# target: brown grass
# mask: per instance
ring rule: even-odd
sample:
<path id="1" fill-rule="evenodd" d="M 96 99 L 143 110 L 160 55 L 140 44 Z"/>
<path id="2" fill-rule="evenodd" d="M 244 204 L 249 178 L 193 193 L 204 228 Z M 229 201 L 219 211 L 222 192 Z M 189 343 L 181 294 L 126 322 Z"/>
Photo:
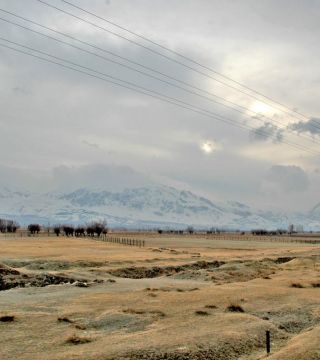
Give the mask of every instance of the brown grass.
<path id="1" fill-rule="evenodd" d="M 0 322 L 0 359 L 13 360 L 19 359 L 28 360 L 40 359 L 53 360 L 77 359 L 81 360 L 120 359 L 179 359 L 183 357 L 191 359 L 256 360 L 265 357 L 265 331 L 270 329 L 272 336 L 272 359 L 290 360 L 317 359 L 319 351 L 320 315 L 320 300 L 317 289 L 319 282 L 319 262 L 314 255 L 319 255 L 319 247 L 292 244 L 270 243 L 262 241 L 228 241 L 199 235 L 181 237 L 138 234 L 129 236 L 147 240 L 147 248 L 127 247 L 88 239 L 44 238 L 0 239 L 1 252 L 0 261 L 23 274 L 58 274 L 62 271 L 66 276 L 78 279 L 87 279 L 90 285 L 98 278 L 103 280 L 85 289 L 66 284 L 37 288 L 16 288 L 0 293 L 0 307 L 3 314 L 17 314 L 18 321 L 9 326 Z M 224 268 L 211 269 L 186 267 L 172 275 L 138 279 L 116 278 L 116 285 L 110 285 L 110 270 L 132 267 L 147 268 L 172 266 L 178 269 L 180 265 L 195 263 L 199 260 L 209 262 L 217 260 L 226 263 Z M 291 287 L 292 283 L 308 284 L 298 290 Z M 279 258 L 297 258 L 284 263 L 275 261 Z M 170 249 L 155 253 L 151 250 L 157 247 Z M 265 281 L 262 277 L 272 273 L 272 278 Z M 193 258 L 195 252 L 201 254 L 198 259 Z M 75 333 L 70 335 L 71 328 Z"/>
<path id="2" fill-rule="evenodd" d="M 72 334 L 67 338 L 65 342 L 68 344 L 78 345 L 83 344 L 89 343 L 93 341 L 93 339 L 88 337 L 81 336 L 74 334 Z"/>

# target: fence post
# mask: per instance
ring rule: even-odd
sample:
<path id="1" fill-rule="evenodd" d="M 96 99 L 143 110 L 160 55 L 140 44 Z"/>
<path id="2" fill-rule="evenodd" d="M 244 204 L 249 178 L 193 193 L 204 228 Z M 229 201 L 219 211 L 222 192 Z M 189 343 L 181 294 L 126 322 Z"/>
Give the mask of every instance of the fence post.
<path id="1" fill-rule="evenodd" d="M 268 355 L 269 355 L 271 350 L 270 336 L 270 332 L 268 329 L 266 332 L 266 350 Z"/>

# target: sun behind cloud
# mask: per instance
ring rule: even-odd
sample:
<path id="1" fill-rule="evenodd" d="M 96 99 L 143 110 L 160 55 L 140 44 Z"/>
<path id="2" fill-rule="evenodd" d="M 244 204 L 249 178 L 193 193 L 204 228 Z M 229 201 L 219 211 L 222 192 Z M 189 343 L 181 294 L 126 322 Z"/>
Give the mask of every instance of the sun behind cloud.
<path id="1" fill-rule="evenodd" d="M 273 108 L 267 104 L 259 101 L 256 101 L 250 106 L 250 110 L 256 113 L 263 115 L 271 115 L 275 112 Z"/>
<path id="2" fill-rule="evenodd" d="M 216 144 L 212 141 L 207 141 L 203 142 L 200 146 L 200 148 L 205 154 L 209 154 L 216 150 L 217 148 Z"/>

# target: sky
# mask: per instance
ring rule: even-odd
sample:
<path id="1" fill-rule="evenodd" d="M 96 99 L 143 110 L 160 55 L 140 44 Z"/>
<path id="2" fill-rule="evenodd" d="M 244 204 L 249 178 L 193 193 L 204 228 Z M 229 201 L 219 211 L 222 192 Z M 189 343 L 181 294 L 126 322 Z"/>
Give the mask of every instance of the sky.
<path id="1" fill-rule="evenodd" d="M 43 0 L 49 4 L 95 24 L 89 24 L 35 0 L 0 0 L 0 43 L 72 67 L 90 74 L 85 74 L 0 46 L 0 186 L 46 191 L 54 189 L 87 186 L 116 189 L 120 186 L 143 186 L 151 181 L 187 189 L 216 201 L 235 200 L 263 209 L 308 211 L 320 202 L 320 103 L 317 97 L 320 91 L 320 73 L 319 69 L 320 3 L 314 0 L 241 0 L 170 0 L 68 0 L 72 3 L 154 41 L 205 66 L 204 68 L 73 7 L 61 0 Z M 8 20 L 76 46 L 81 50 L 11 24 Z M 125 86 L 139 85 L 138 92 L 109 83 L 120 79 Z M 12 13 L 69 36 L 69 38 L 16 17 Z M 248 92 L 247 87 L 278 101 L 273 104 L 256 93 Z M 169 102 L 174 97 L 185 104 L 179 107 Z M 144 94 L 142 88 L 153 91 L 156 98 Z M 221 73 L 237 82 L 232 82 L 216 74 Z M 216 102 L 226 98 L 225 107 Z M 159 56 L 145 47 L 166 55 Z M 6 40 L 28 47 L 23 48 Z M 247 88 L 240 87 L 237 83 L 244 84 Z"/>

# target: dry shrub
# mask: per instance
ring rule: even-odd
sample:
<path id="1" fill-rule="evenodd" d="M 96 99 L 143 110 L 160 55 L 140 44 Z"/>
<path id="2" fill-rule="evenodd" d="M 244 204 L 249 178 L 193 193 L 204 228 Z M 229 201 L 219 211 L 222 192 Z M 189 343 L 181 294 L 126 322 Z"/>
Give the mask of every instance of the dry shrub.
<path id="1" fill-rule="evenodd" d="M 237 304 L 231 304 L 225 309 L 230 312 L 235 312 L 244 313 L 244 309 L 239 305 Z"/>
<path id="2" fill-rule="evenodd" d="M 292 282 L 291 287 L 296 288 L 304 288 L 304 286 L 300 283 L 293 283 Z"/>
<path id="3" fill-rule="evenodd" d="M 147 296 L 153 297 L 157 297 L 157 294 L 153 293 L 150 293 L 146 295 L 149 295 Z"/>
<path id="4" fill-rule="evenodd" d="M 161 317 L 165 317 L 166 315 L 165 313 L 159 310 L 153 310 L 148 312 L 151 314 L 153 314 Z"/>
<path id="5" fill-rule="evenodd" d="M 58 319 L 58 322 L 60 322 L 73 323 L 73 321 L 67 317 L 58 317 L 57 321 Z"/>
<path id="6" fill-rule="evenodd" d="M 206 305 L 205 308 L 211 309 L 215 309 L 218 307 L 215 305 Z"/>
<path id="7" fill-rule="evenodd" d="M 141 315 L 146 313 L 147 312 L 143 310 L 129 309 L 131 308 L 123 310 L 124 313 L 135 314 Z"/>
<path id="8" fill-rule="evenodd" d="M 86 326 L 80 324 L 76 324 L 75 327 L 77 329 L 82 330 L 86 330 Z"/>
<path id="9" fill-rule="evenodd" d="M 3 322 L 13 322 L 15 320 L 15 316 L 13 315 L 2 315 L 4 316 L 0 316 L 0 321 Z"/>
<path id="10" fill-rule="evenodd" d="M 207 316 L 210 314 L 207 312 L 202 310 L 199 310 L 195 311 L 195 314 L 201 316 Z"/>
<path id="11" fill-rule="evenodd" d="M 311 284 L 313 288 L 319 288 L 320 287 L 320 283 L 313 283 Z"/>

